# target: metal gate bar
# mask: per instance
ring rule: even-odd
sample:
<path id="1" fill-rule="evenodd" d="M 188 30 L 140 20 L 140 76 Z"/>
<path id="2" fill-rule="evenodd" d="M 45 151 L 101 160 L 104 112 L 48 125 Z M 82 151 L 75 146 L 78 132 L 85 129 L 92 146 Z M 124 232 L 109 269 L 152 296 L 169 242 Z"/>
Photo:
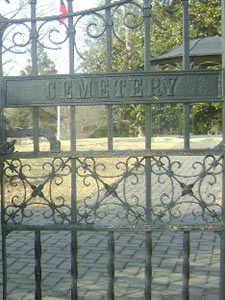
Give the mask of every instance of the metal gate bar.
<path id="1" fill-rule="evenodd" d="M 147 0 L 144 0 L 143 16 L 144 20 L 144 30 L 145 34 L 144 47 L 145 51 L 144 52 L 145 57 L 144 58 L 144 71 L 151 71 L 151 38 L 150 27 L 151 23 L 150 19 L 151 13 L 151 1 Z M 145 237 L 145 246 L 146 250 L 145 257 L 145 299 L 152 300 L 152 257 L 153 251 L 152 232 L 146 232 Z M 146 163 L 145 168 L 146 168 L 145 179 L 146 186 L 145 190 L 146 196 L 146 220 L 147 224 L 151 224 L 152 220 L 151 219 L 151 206 L 152 201 L 151 188 L 151 159 L 146 159 Z M 152 105 L 148 103 L 145 107 L 145 150 L 150 151 L 152 143 Z"/>
<path id="2" fill-rule="evenodd" d="M 71 288 L 71 300 L 78 299 L 78 264 L 77 257 L 78 249 L 77 232 L 71 232 L 71 277 L 72 281 Z"/>
<path id="3" fill-rule="evenodd" d="M 108 261 L 107 265 L 108 271 L 108 299 L 115 299 L 114 288 L 115 277 L 114 276 L 114 265 L 115 251 L 114 232 L 127 232 L 132 231 L 132 228 L 117 228 L 119 227 L 113 228 L 113 231 L 109 231 L 109 228 L 105 227 L 100 227 L 98 228 L 90 226 L 88 230 L 93 230 L 97 232 L 108 232 Z M 41 281 L 41 248 L 42 248 L 41 244 L 40 235 L 42 231 L 48 231 L 50 230 L 55 231 L 54 226 L 50 227 L 44 224 L 40 230 L 40 226 L 19 226 L 19 230 L 24 230 L 24 234 L 28 230 L 34 232 L 35 240 L 35 278 L 36 294 L 35 299 L 41 299 L 42 292 Z M 189 265 L 190 243 L 190 232 L 194 230 L 191 226 L 189 230 L 180 228 L 180 230 L 184 230 L 183 233 L 184 240 L 183 249 L 184 256 L 183 265 L 183 284 L 182 299 L 184 300 L 189 299 Z M 140 233 L 146 230 L 146 234 L 151 234 L 154 232 L 160 231 L 159 228 L 152 228 L 152 232 L 148 231 L 151 227 L 148 228 L 136 228 L 136 231 Z M 151 293 L 148 292 L 148 287 L 152 286 L 151 285 L 151 281 L 147 281 L 148 276 L 146 272 L 146 278 L 145 276 L 146 284 L 146 290 L 145 299 L 151 299 Z M 71 234 L 77 234 L 77 229 L 71 229 L 74 228 L 80 228 L 81 231 L 83 226 L 68 226 L 63 228 L 64 231 L 71 230 Z M 75 287 L 71 291 L 71 299 L 78 299 L 78 291 Z M 149 248 L 149 258 L 146 254 L 146 260 L 151 259 L 151 254 L 153 255 L 151 244 Z M 215 226 L 214 230 L 219 233 L 221 232 L 221 228 Z M 71 248 L 71 256 L 76 255 L 76 250 Z M 201 230 L 205 228 L 195 227 L 194 231 L 195 230 L 203 231 Z M 223 286 L 220 290 L 220 294 L 223 295 Z M 78 270 L 78 265 L 74 269 L 76 273 Z M 152 273 L 150 269 L 148 273 L 151 276 Z M 74 278 L 71 278 L 73 287 Z M 207 226 L 204 230 L 208 231 Z M 152 280 L 152 277 L 148 278 Z M 62 228 L 58 227 L 60 230 Z"/>
<path id="4" fill-rule="evenodd" d="M 152 258 L 153 252 L 152 237 L 152 233 L 150 232 L 146 232 L 146 240 L 145 244 L 146 250 L 146 256 L 145 277 L 145 299 L 152 299 L 152 277 L 153 279 L 152 272 Z"/>
<path id="5" fill-rule="evenodd" d="M 189 5 L 188 0 L 182 0 L 183 16 L 183 43 L 184 47 L 183 62 L 183 69 L 185 70 L 189 70 L 190 65 L 189 54 Z M 184 149 L 189 149 L 190 147 L 190 104 L 185 104 L 184 107 Z"/>
<path id="6" fill-rule="evenodd" d="M 190 267 L 189 263 L 190 253 L 190 233 L 184 231 L 183 236 L 183 274 L 183 289 L 182 294 L 183 300 L 188 300 L 189 298 L 189 281 Z"/>
<path id="7" fill-rule="evenodd" d="M 36 300 L 41 300 L 42 298 L 42 274 L 41 259 L 41 255 L 42 251 L 41 246 L 41 233 L 39 230 L 35 230 L 34 235 L 35 233 L 35 243 L 34 247 L 35 251 L 35 272 L 34 270 L 35 276 L 35 284 L 36 288 L 35 297 Z"/>
<path id="8" fill-rule="evenodd" d="M 115 296 L 114 292 L 115 274 L 115 267 L 114 265 L 115 249 L 114 232 L 112 231 L 108 233 L 108 250 L 109 254 L 108 261 L 108 299 L 110 300 L 114 300 Z"/>

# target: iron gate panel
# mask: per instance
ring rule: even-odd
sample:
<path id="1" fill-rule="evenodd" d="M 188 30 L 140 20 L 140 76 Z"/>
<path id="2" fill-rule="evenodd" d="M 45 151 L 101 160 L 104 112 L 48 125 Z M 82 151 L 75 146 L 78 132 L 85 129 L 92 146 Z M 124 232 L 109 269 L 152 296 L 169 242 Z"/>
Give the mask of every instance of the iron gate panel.
<path id="1" fill-rule="evenodd" d="M 30 4 L 30 17 L 10 20 L 1 17 L 0 23 L 1 35 L 1 87 L 0 91 L 1 107 L 1 218 L 2 240 L 3 298 L 8 299 L 8 251 L 9 246 L 7 242 L 16 232 L 25 234 L 32 233 L 34 237 L 34 271 L 35 299 L 43 299 L 44 267 L 42 263 L 44 243 L 41 238 L 48 232 L 71 234 L 70 240 L 71 254 L 71 294 L 57 296 L 74 299 L 91 295 L 84 292 L 79 284 L 80 277 L 79 243 L 85 234 L 93 233 L 96 238 L 103 233 L 107 256 L 104 266 L 108 281 L 104 281 L 104 292 L 97 295 L 98 299 L 114 299 L 126 296 L 115 289 L 119 282 L 117 258 L 120 254 L 118 250 L 120 233 L 125 240 L 136 234 L 137 241 L 141 238 L 140 247 L 144 247 L 144 258 L 140 267 L 144 275 L 140 284 L 142 288 L 137 298 L 150 299 L 156 295 L 154 276 L 154 257 L 158 255 L 154 250 L 154 243 L 164 233 L 173 240 L 178 236 L 182 239 L 182 244 L 177 247 L 182 250 L 182 286 L 180 290 L 180 299 L 190 299 L 190 260 L 191 238 L 197 233 L 219 234 L 220 240 L 220 299 L 224 299 L 225 274 L 224 199 L 224 154 L 223 141 L 215 147 L 195 149 L 190 147 L 190 103 L 217 102 L 224 104 L 224 71 L 189 70 L 188 0 L 171 1 L 171 14 L 179 9 L 183 11 L 184 52 L 183 61 L 183 69 L 179 71 L 156 71 L 151 68 L 151 55 L 150 23 L 154 18 L 151 13 L 153 3 L 149 0 L 137 1 L 128 0 L 116 1 L 105 0 L 105 5 L 85 12 L 73 12 L 72 0 L 67 0 L 68 13 L 60 26 L 65 29 L 65 37 L 58 41 L 52 40 L 52 34 L 59 31 L 58 27 L 49 27 L 48 43 L 52 46 L 45 45 L 42 34 L 44 26 L 58 23 L 63 16 L 36 17 L 38 1 L 32 0 Z M 185 109 L 183 147 L 172 149 L 152 149 L 152 106 L 156 103 L 181 103 Z M 143 53 L 144 71 L 116 72 L 113 68 L 113 37 L 120 40 L 116 33 L 116 14 L 119 9 L 124 9 L 124 25 L 127 30 L 137 30 L 141 25 L 145 33 L 144 54 Z M 81 18 L 94 16 L 103 24 L 99 34 L 94 34 L 89 31 L 93 23 L 88 23 L 86 35 L 97 40 L 104 36 L 106 51 L 105 72 L 91 74 L 75 72 L 76 63 L 75 54 L 81 56 L 76 39 L 76 33 Z M 115 147 L 113 108 L 119 104 L 145 104 L 145 133 L 144 146 L 125 149 Z M 106 105 L 107 111 L 108 133 L 105 150 L 91 149 L 79 149 L 76 137 L 76 124 L 77 110 L 79 106 L 97 106 Z M 40 109 L 49 106 L 68 106 L 70 145 L 65 149 L 52 133 L 39 127 Z M 68 74 L 43 76 L 38 73 L 37 44 L 47 49 L 56 48 L 68 42 Z M 3 68 L 2 64 L 5 53 L 25 51 L 27 46 L 31 47 L 32 76 L 3 76 Z M 28 129 L 8 129 L 5 124 L 4 111 L 9 108 L 24 108 L 31 107 L 33 115 L 33 127 Z M 33 138 L 33 150 L 21 151 L 16 143 L 7 138 L 28 136 Z M 42 150 L 40 140 L 44 136 L 50 143 L 50 149 Z M 139 13 L 138 24 L 129 24 L 128 17 L 135 17 L 136 9 Z M 16 38 L 20 33 L 15 25 L 23 29 L 24 40 L 17 43 Z M 8 45 L 5 36 L 11 29 L 13 33 L 11 40 L 12 44 Z M 163 1 L 162 9 L 167 2 Z"/>

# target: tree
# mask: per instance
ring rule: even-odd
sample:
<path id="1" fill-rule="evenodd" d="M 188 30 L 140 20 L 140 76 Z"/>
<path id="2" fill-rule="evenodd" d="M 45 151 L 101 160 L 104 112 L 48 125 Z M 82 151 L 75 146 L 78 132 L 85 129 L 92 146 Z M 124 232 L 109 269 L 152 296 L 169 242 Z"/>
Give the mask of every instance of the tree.
<path id="1" fill-rule="evenodd" d="M 56 67 L 54 63 L 48 56 L 47 52 L 39 45 L 38 44 L 37 51 L 37 57 L 38 71 L 38 75 L 45 75 L 56 74 L 57 72 Z M 21 75 L 24 76 L 28 75 L 32 75 L 32 72 L 31 59 L 28 59 L 28 64 L 23 71 L 22 69 L 21 71 Z"/>
<path id="2" fill-rule="evenodd" d="M 141 12 L 137 5 L 129 4 L 113 10 L 113 22 L 114 26 L 113 45 L 113 70 L 118 71 L 125 71 L 130 70 L 135 71 L 144 69 L 144 31 L 140 21 L 142 17 Z M 152 2 L 151 40 L 151 50 L 153 58 L 169 51 L 182 43 L 182 33 L 183 29 L 182 18 L 181 0 L 156 0 Z M 189 0 L 189 6 L 190 28 L 189 33 L 191 39 L 208 36 L 221 36 L 221 0 L 210 1 L 206 0 Z M 219 127 L 221 123 L 221 105 L 217 104 L 196 104 L 192 106 L 191 117 L 193 120 L 192 125 L 195 124 L 192 128 L 193 133 L 206 133 L 216 122 Z M 102 36 L 98 44 L 87 41 L 87 49 L 81 54 L 85 57 L 85 61 L 81 63 L 80 68 L 89 72 L 102 72 L 106 71 L 106 64 L 104 63 L 106 55 L 106 50 L 104 46 L 104 39 Z M 137 128 L 145 126 L 145 105 L 132 105 L 130 106 L 115 106 L 115 113 L 126 118 L 130 123 L 130 134 L 138 134 Z M 181 105 L 164 105 L 167 109 L 173 109 L 180 112 Z M 153 105 L 153 111 L 162 110 L 163 105 L 157 105 Z M 214 118 L 215 111 L 219 119 Z M 174 122 L 177 117 L 173 113 Z M 198 126 L 196 126 L 196 120 L 198 120 Z M 201 114 L 201 119 L 198 115 Z"/>

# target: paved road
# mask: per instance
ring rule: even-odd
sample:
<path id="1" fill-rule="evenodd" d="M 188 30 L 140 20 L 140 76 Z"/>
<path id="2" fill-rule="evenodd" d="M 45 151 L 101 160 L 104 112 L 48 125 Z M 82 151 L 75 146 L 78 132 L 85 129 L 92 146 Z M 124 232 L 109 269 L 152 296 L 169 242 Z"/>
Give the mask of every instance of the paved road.
<path id="1" fill-rule="evenodd" d="M 182 283 L 182 249 L 183 237 L 182 233 L 153 233 L 153 300 L 176 300 L 181 299 Z M 115 233 L 116 255 L 115 266 L 116 274 L 116 299 L 122 300 L 144 299 L 145 273 L 145 235 L 141 233 Z M 78 236 L 78 244 L 79 278 L 78 282 L 79 292 L 79 299 L 90 300 L 107 299 L 107 268 L 108 254 L 106 233 L 80 232 Z M 191 299 L 219 300 L 219 282 L 220 238 L 218 234 L 197 232 L 191 234 L 191 276 L 190 289 Z M 70 270 L 70 233 L 64 232 L 42 232 L 43 300 L 70 299 L 70 287 L 71 283 Z M 9 283 L 8 288 L 9 300 L 34 300 L 34 238 L 32 233 L 13 232 L 9 234 L 7 241 L 8 257 L 8 271 Z M 2 275 L 0 281 L 0 293 L 2 288 Z M 138 190 L 144 189 L 143 184 Z"/>
<path id="2" fill-rule="evenodd" d="M 181 299 L 182 279 L 182 234 L 166 234 L 158 233 L 153 235 L 154 246 L 153 251 L 153 293 L 154 299 Z M 144 299 L 144 267 L 145 245 L 143 234 L 122 234 L 116 234 L 116 299 Z M 79 291 L 80 299 L 106 299 L 107 277 L 107 239 L 105 234 L 81 233 L 78 238 L 79 246 Z M 218 299 L 219 267 L 219 238 L 218 234 L 193 233 L 191 237 L 191 264 L 192 268 L 191 287 L 191 299 Z M 42 258 L 43 270 L 43 296 L 54 297 L 54 299 L 69 299 L 70 291 L 70 234 L 60 233 L 44 233 L 42 237 L 43 241 L 43 254 Z M 31 233 L 24 235 L 13 232 L 8 239 L 8 251 L 9 299 L 20 299 L 33 300 L 34 287 L 33 268 L 34 270 L 33 237 Z"/>

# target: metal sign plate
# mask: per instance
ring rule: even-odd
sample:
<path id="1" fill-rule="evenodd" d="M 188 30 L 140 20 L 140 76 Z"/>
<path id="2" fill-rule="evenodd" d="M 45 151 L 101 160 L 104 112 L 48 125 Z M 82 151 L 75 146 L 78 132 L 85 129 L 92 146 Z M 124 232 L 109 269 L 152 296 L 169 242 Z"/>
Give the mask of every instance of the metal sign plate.
<path id="1" fill-rule="evenodd" d="M 4 83 L 5 99 L 5 107 L 38 106 L 51 106 L 70 105 L 72 104 L 83 105 L 117 104 L 150 103 L 179 102 L 212 101 L 220 101 L 222 97 L 221 80 L 222 76 L 220 71 L 188 71 L 182 72 L 149 72 L 127 73 L 107 73 L 80 75 L 29 76 L 25 77 L 6 77 L 3 79 Z"/>

